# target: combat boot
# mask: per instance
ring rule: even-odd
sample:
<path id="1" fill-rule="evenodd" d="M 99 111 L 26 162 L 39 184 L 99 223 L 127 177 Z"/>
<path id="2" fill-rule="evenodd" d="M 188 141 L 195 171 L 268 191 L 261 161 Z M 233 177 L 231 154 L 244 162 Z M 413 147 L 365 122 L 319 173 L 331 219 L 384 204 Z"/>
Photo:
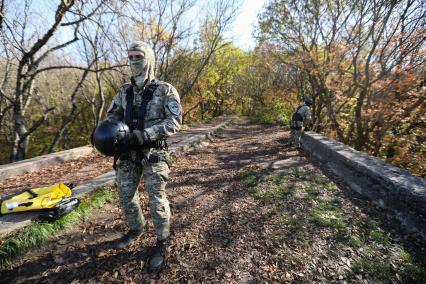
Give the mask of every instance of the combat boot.
<path id="1" fill-rule="evenodd" d="M 138 229 L 140 230 L 129 230 L 126 234 L 116 241 L 114 243 L 114 247 L 117 249 L 123 249 L 128 246 L 134 241 L 144 234 L 144 230 L 142 229 Z"/>
<path id="2" fill-rule="evenodd" d="M 150 272 L 155 272 L 161 270 L 163 267 L 165 263 L 166 257 L 167 239 L 163 240 L 157 240 L 156 246 L 154 248 L 149 260 L 149 266 L 148 268 Z"/>

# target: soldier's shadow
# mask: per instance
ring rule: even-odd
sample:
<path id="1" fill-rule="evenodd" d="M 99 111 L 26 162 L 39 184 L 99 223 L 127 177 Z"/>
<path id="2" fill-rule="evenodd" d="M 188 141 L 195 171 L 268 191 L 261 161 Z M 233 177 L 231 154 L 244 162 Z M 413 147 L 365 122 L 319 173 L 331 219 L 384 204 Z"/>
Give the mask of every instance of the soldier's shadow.
<path id="1" fill-rule="evenodd" d="M 114 271 L 118 271 L 127 264 L 131 264 L 134 269 L 146 273 L 146 269 L 145 265 L 151 252 L 152 247 L 148 245 L 142 248 L 138 248 L 133 250 L 113 250 L 113 240 L 108 242 L 85 245 L 81 248 L 67 251 L 60 255 L 62 262 L 57 264 L 54 259 L 58 256 L 56 250 L 40 258 L 37 258 L 11 270 L 2 271 L 0 274 L 2 283 L 70 283 L 77 280 L 83 281 L 93 277 L 98 278 L 106 273 L 113 277 Z M 105 256 L 98 256 L 101 251 L 106 251 Z M 136 263 L 140 265 L 133 265 Z"/>

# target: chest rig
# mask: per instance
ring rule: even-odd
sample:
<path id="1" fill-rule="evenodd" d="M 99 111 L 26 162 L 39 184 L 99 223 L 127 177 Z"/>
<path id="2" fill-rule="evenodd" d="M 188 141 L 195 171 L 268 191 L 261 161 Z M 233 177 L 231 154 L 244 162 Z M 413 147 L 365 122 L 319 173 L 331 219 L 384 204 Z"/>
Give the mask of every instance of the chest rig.
<path id="1" fill-rule="evenodd" d="M 131 130 L 137 129 L 142 131 L 144 128 L 144 122 L 148 104 L 152 99 L 155 91 L 159 85 L 157 84 L 149 84 L 144 90 L 142 94 L 142 100 L 140 106 L 134 105 L 134 94 L 133 85 L 126 89 L 126 108 L 124 116 L 124 120 Z"/>
<path id="2" fill-rule="evenodd" d="M 149 84 L 144 90 L 141 97 L 141 102 L 140 106 L 134 104 L 134 89 L 132 85 L 126 89 L 126 107 L 124 115 L 124 121 L 129 127 L 131 131 L 136 130 L 144 131 L 145 114 L 146 116 L 148 103 L 152 100 L 154 92 L 159 86 L 159 84 L 153 84 Z M 130 158 L 130 151 L 119 155 L 114 157 L 114 161 L 113 168 L 116 169 L 117 162 L 118 158 L 125 160 L 130 160 L 138 165 L 141 165 L 141 161 L 144 159 L 151 163 L 156 163 L 162 160 L 162 158 L 155 154 L 148 154 L 150 155 L 145 157 L 142 150 L 148 148 L 153 148 L 159 150 L 167 150 L 168 148 L 167 141 L 164 139 L 161 140 L 151 141 L 143 143 L 143 148 L 137 150 L 136 153 L 137 157 L 135 161 Z"/>
<path id="3" fill-rule="evenodd" d="M 141 102 L 140 106 L 134 105 L 134 93 L 133 86 L 127 88 L 126 93 L 126 109 L 124 115 L 124 120 L 131 130 L 131 131 L 136 130 L 144 131 L 145 114 L 146 115 L 148 103 L 152 100 L 154 92 L 159 86 L 159 84 L 153 84 L 149 84 L 144 90 L 142 94 Z M 163 140 L 152 141 L 144 143 L 144 147 L 149 148 L 162 149 L 166 149 L 166 151 L 168 147 L 165 139 Z"/>

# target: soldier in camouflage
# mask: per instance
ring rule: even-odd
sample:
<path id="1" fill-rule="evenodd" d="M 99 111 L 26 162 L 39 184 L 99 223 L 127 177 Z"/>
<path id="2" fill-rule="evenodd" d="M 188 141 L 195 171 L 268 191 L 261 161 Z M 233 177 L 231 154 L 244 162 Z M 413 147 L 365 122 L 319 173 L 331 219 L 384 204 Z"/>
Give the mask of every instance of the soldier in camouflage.
<path id="1" fill-rule="evenodd" d="M 296 110 L 292 117 L 290 124 L 291 132 L 291 140 L 293 145 L 298 149 L 301 147 L 301 136 L 304 130 L 308 130 L 312 123 L 312 117 L 310 107 L 312 104 L 312 99 L 308 98 L 304 100 L 304 104 L 299 106 Z"/>
<path id="2" fill-rule="evenodd" d="M 137 190 L 142 174 L 145 181 L 145 187 L 148 193 L 150 210 L 157 238 L 157 242 L 149 261 L 149 270 L 159 270 L 164 265 L 166 249 L 170 228 L 170 209 L 165 190 L 169 172 L 169 158 L 167 150 L 166 138 L 177 132 L 181 126 L 182 118 L 182 110 L 179 96 L 177 91 L 171 84 L 154 79 L 155 57 L 153 49 L 143 42 L 136 42 L 129 45 L 128 54 L 132 76 L 132 83 L 124 84 L 112 101 L 108 111 L 110 117 L 124 121 L 133 131 L 129 137 L 129 145 L 133 145 L 128 152 L 118 158 L 116 168 L 116 175 L 120 204 L 128 222 L 129 232 L 116 242 L 116 247 L 121 249 L 126 247 L 145 232 L 146 221 L 141 210 Z"/>

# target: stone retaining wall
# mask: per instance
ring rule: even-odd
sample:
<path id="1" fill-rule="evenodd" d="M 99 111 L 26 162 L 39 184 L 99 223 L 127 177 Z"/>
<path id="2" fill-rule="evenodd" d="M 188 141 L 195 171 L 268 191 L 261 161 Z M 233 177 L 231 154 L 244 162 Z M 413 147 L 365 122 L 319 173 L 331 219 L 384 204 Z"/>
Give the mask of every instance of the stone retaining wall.
<path id="1" fill-rule="evenodd" d="M 413 175 L 408 171 L 389 164 L 379 159 L 362 152 L 357 151 L 347 145 L 313 132 L 305 132 L 302 138 L 302 148 L 310 153 L 316 158 L 327 165 L 334 173 L 344 179 L 352 189 L 368 198 L 380 207 L 389 209 L 394 212 L 396 216 L 408 229 L 420 232 L 424 236 L 426 236 L 426 180 Z"/>

